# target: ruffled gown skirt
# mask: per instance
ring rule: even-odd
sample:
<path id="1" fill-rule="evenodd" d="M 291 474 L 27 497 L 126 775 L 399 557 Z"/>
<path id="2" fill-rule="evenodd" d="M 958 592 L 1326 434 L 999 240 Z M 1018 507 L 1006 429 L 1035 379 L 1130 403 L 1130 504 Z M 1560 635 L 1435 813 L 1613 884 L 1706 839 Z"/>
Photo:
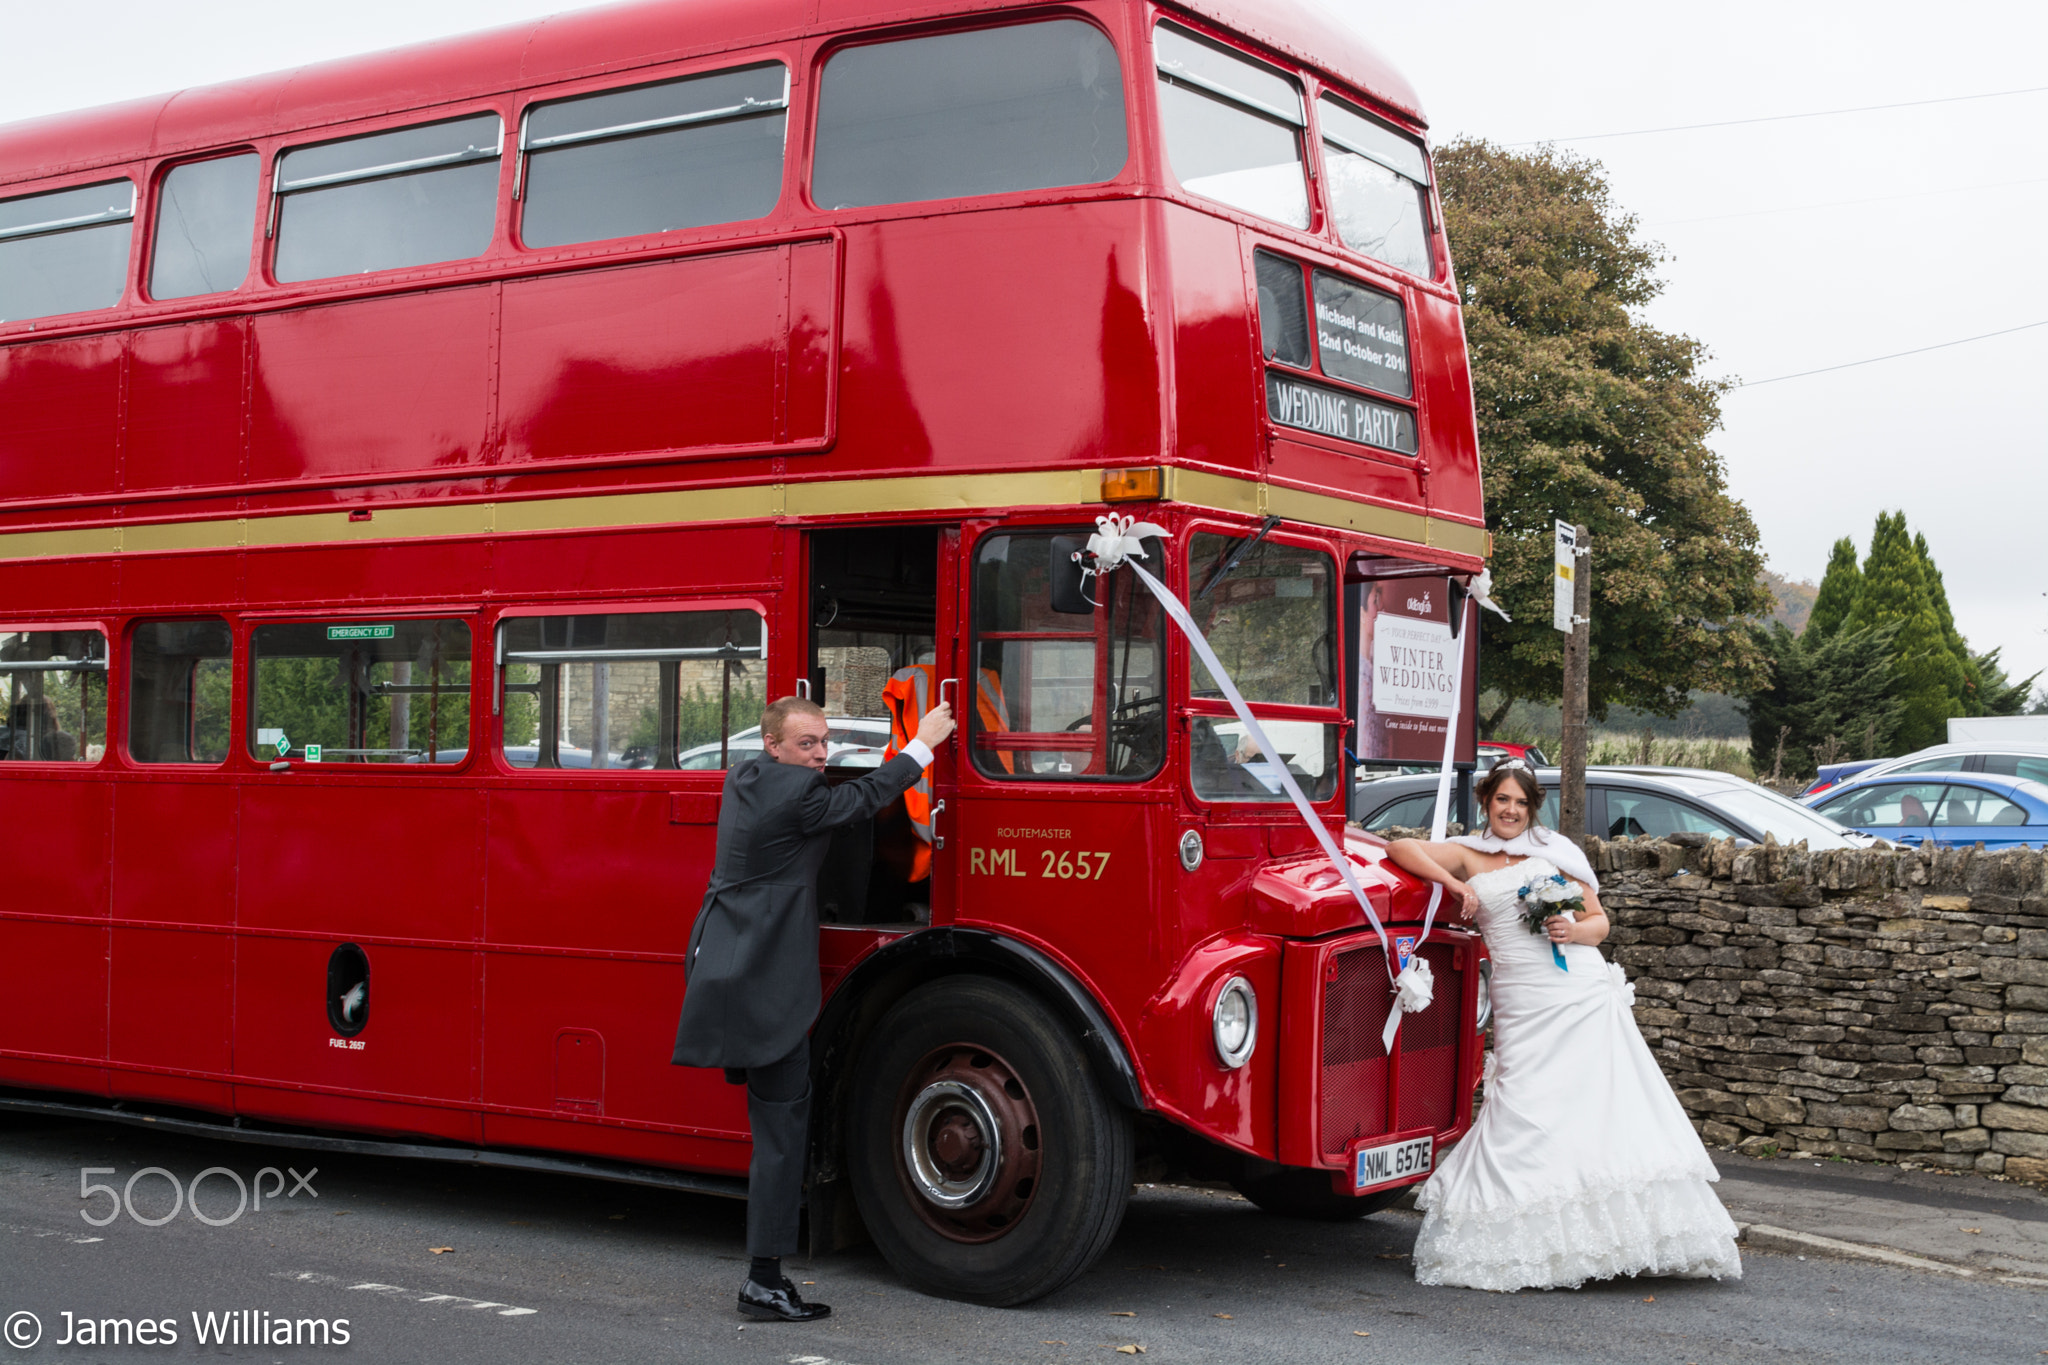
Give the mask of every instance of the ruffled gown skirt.
<path id="1" fill-rule="evenodd" d="M 1634 1023 L 1626 978 L 1592 946 L 1566 945 L 1566 971 L 1557 969 L 1547 938 L 1530 934 L 1519 918 L 1515 893 L 1527 873 L 1523 864 L 1471 880 L 1481 899 L 1480 925 L 1494 962 L 1494 1069 L 1472 1130 L 1441 1162 L 1416 1199 L 1425 1216 L 1412 1259 L 1418 1282 L 1504 1291 L 1566 1287 L 1620 1275 L 1740 1278 L 1735 1226 L 1709 1186 L 1719 1175 Z"/>

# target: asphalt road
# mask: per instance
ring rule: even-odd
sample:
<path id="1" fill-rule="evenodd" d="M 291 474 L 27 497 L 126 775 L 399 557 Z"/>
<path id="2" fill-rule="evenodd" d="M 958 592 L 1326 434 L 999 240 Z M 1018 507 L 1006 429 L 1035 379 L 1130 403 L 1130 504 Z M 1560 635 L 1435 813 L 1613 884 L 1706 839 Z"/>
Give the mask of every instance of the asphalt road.
<path id="1" fill-rule="evenodd" d="M 41 1340 L 0 1359 L 89 1361 L 213 1357 L 279 1362 L 341 1357 L 386 1363 L 714 1361 L 870 1365 L 904 1362 L 1068 1362 L 1117 1360 L 1116 1347 L 1141 1346 L 1147 1360 L 1222 1362 L 1773 1362 L 1824 1363 L 2041 1361 L 2048 1350 L 2048 1291 L 1778 1254 L 1749 1253 L 1742 1282 L 1620 1281 L 1572 1292 L 1501 1295 L 1415 1286 L 1407 1261 L 1418 1219 L 1396 1212 L 1337 1227 L 1273 1219 L 1227 1193 L 1177 1187 L 1141 1188 L 1112 1250 L 1083 1281 L 1032 1307 L 999 1311 L 926 1298 L 903 1287 L 870 1249 L 790 1268 L 838 1311 L 826 1324 L 741 1326 L 731 1301 L 744 1270 L 740 1203 L 554 1177 L 272 1149 L 54 1119 L 0 1116 L 0 1313 L 12 1341 L 35 1313 Z M 265 1166 L 263 1205 L 225 1223 L 239 1199 L 233 1180 L 216 1172 L 200 1185 L 201 1223 L 188 1206 L 159 1226 L 142 1225 L 172 1211 L 171 1182 L 156 1173 L 135 1180 L 125 1209 L 103 1228 L 87 1225 L 114 1207 L 111 1195 L 79 1199 L 82 1168 L 114 1168 L 88 1179 L 122 1188 L 143 1168 L 162 1167 L 187 1188 L 202 1170 L 221 1166 L 249 1181 Z M 348 1346 L 198 1345 L 190 1315 L 222 1325 L 234 1320 L 347 1320 Z M 175 1345 L 85 1345 L 81 1321 L 172 1319 Z"/>

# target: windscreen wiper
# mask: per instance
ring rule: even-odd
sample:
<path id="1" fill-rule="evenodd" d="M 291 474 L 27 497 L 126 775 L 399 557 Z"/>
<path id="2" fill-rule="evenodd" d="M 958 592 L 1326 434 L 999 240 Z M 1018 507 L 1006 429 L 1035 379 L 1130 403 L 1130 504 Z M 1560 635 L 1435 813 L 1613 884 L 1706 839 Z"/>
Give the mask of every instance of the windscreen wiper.
<path id="1" fill-rule="evenodd" d="M 1238 566 L 1242 559 L 1268 535 L 1279 523 L 1281 518 L 1269 515 L 1255 534 L 1239 544 L 1237 548 L 1216 567 L 1195 596 L 1196 601 L 1205 598 L 1220 581 Z"/>

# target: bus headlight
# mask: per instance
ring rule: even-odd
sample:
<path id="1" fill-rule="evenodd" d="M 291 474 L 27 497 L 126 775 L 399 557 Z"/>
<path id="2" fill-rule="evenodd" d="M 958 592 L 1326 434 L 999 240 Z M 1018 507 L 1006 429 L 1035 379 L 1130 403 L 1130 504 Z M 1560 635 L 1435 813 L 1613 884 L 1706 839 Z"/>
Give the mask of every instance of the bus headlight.
<path id="1" fill-rule="evenodd" d="M 1493 973 L 1493 964 L 1489 958 L 1482 959 L 1479 965 L 1480 980 L 1477 995 L 1475 1033 L 1482 1032 L 1488 1027 L 1493 1010 L 1491 995 L 1491 980 Z"/>
<path id="2" fill-rule="evenodd" d="M 1257 1033 L 1257 1004 L 1254 989 L 1246 978 L 1237 975 L 1225 983 L 1217 998 L 1212 1017 L 1214 1043 L 1220 1060 L 1228 1068 L 1241 1067 L 1254 1052 Z"/>

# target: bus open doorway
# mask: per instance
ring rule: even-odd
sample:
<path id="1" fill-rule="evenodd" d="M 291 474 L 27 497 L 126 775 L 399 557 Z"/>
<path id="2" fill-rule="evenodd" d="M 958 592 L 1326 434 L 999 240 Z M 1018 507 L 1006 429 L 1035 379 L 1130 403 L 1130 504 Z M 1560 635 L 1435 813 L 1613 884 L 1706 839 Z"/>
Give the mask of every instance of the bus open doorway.
<path id="1" fill-rule="evenodd" d="M 942 588 L 955 577 L 941 556 L 957 546 L 957 533 L 928 524 L 815 531 L 808 536 L 808 679 L 811 695 L 827 712 L 831 745 L 826 780 L 842 782 L 880 765 L 891 738 L 891 710 L 906 717 L 912 730 L 921 711 L 939 702 L 942 680 L 954 677 L 949 595 Z M 923 784 L 870 820 L 846 827 L 836 835 L 820 880 L 820 914 L 825 923 L 852 926 L 922 926 L 949 917 L 941 820 L 953 777 L 950 755 L 942 751 Z"/>

